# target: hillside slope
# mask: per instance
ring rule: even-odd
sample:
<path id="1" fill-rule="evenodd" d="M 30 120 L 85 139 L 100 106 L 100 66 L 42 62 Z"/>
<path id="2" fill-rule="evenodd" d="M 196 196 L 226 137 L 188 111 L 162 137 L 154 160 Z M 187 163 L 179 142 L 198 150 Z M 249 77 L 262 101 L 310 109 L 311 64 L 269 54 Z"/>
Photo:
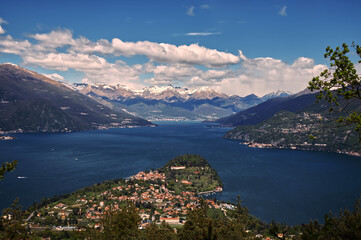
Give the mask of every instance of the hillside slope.
<path id="1" fill-rule="evenodd" d="M 99 128 L 135 126 L 151 126 L 151 123 L 143 119 L 135 117 L 127 113 L 120 111 L 115 111 L 77 92 L 63 84 L 45 77 L 35 72 L 30 71 L 12 64 L 0 64 L 0 112 L 1 116 L 0 121 L 0 131 L 31 132 L 37 131 L 48 132 L 77 131 Z"/>
<path id="2" fill-rule="evenodd" d="M 184 191 L 190 191 L 199 193 L 209 191 L 213 191 L 220 188 L 217 187 L 223 187 L 223 184 L 216 170 L 212 168 L 208 162 L 202 157 L 198 155 L 190 154 L 183 154 L 185 155 L 180 155 L 166 163 L 164 167 L 160 169 L 160 172 L 165 173 L 169 189 L 173 190 L 177 193 Z"/>
<path id="3" fill-rule="evenodd" d="M 315 95 L 307 92 L 305 93 L 297 94 L 286 97 L 279 97 L 270 99 L 266 101 L 248 109 L 241 111 L 236 114 L 226 117 L 215 120 L 215 122 L 226 126 L 230 126 L 251 125 L 257 124 L 271 117 L 276 113 L 282 110 L 289 111 L 295 113 L 300 111 L 315 102 Z"/>
<path id="4" fill-rule="evenodd" d="M 224 137 L 230 139 L 238 140 L 252 147 L 267 148 L 285 148 L 309 150 L 328 151 L 350 154 L 351 155 L 361 156 L 361 147 L 357 133 L 352 125 L 346 126 L 338 126 L 336 119 L 342 112 L 338 112 L 330 113 L 328 104 L 324 103 L 313 103 L 302 111 L 298 113 L 294 113 L 287 111 L 281 111 L 275 114 L 273 117 L 258 124 L 250 126 L 240 126 L 226 133 Z M 347 111 L 352 111 L 361 112 L 361 101 L 351 103 L 346 107 Z M 341 103 L 343 108 L 346 103 Z"/>

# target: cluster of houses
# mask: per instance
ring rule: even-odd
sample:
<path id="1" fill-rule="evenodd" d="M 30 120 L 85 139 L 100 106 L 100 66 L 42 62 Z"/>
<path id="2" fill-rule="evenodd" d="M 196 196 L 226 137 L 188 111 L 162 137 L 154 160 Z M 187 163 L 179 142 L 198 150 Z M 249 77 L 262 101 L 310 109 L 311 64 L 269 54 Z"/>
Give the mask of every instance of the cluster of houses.
<path id="1" fill-rule="evenodd" d="M 200 203 L 200 199 L 195 192 L 184 191 L 179 194 L 175 194 L 175 192 L 168 189 L 166 185 L 166 175 L 157 171 L 151 171 L 149 172 L 140 172 L 118 185 L 100 193 L 78 196 L 73 205 L 69 206 L 63 203 L 59 203 L 52 207 L 47 206 L 48 214 L 55 214 L 63 220 L 66 220 L 69 215 L 73 211 L 72 207 L 76 206 L 79 210 L 78 214 L 78 218 L 82 218 L 82 222 L 87 222 L 95 228 L 100 227 L 99 221 L 106 213 L 119 209 L 124 205 L 130 202 L 134 203 L 142 221 L 139 227 L 143 228 L 152 222 L 160 223 L 164 221 L 169 224 L 176 225 L 183 225 L 186 220 L 187 212 L 198 207 Z M 234 209 L 234 206 L 230 204 L 220 203 L 207 199 L 206 202 L 212 208 L 220 209 L 224 212 L 228 209 Z M 221 191 L 220 187 L 216 190 Z"/>
<path id="2" fill-rule="evenodd" d="M 164 173 L 160 173 L 157 171 L 150 171 L 146 173 L 142 171 L 131 177 L 130 178 L 131 180 L 136 179 L 136 180 L 153 181 L 157 181 L 155 180 L 159 179 L 165 183 L 166 177 Z"/>

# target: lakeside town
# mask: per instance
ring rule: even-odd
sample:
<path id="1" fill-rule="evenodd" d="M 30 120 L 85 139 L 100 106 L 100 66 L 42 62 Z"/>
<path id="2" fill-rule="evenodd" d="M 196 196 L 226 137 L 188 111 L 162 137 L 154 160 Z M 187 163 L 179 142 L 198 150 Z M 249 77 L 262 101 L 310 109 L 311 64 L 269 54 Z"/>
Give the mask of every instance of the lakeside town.
<path id="1" fill-rule="evenodd" d="M 281 149 L 302 150 L 311 150 L 316 151 L 314 150 L 322 151 L 326 151 L 323 148 L 327 147 L 327 144 L 323 144 L 319 143 L 312 144 L 307 142 L 305 142 L 301 144 L 278 145 L 277 145 L 262 143 L 252 141 L 250 142 L 242 142 L 239 144 L 244 145 L 253 148 L 276 148 Z M 337 148 L 336 152 L 341 154 L 345 154 L 347 155 L 361 157 L 361 153 L 352 151 L 346 151 L 338 149 Z"/>
<path id="2" fill-rule="evenodd" d="M 240 140 L 240 144 L 253 148 L 272 148 L 298 150 L 324 151 L 335 152 L 348 155 L 361 157 L 361 148 L 356 144 L 359 136 L 352 131 L 348 126 L 336 125 L 330 120 L 326 114 L 303 112 L 297 114 L 285 111 L 276 114 L 270 119 L 263 122 L 257 125 L 247 126 L 240 126 L 226 134 L 225 138 Z M 320 123 L 321 120 L 325 122 Z"/>
<path id="3" fill-rule="evenodd" d="M 182 226 L 187 220 L 187 212 L 195 209 L 200 206 L 202 192 L 201 194 L 194 191 L 183 191 L 177 194 L 175 191 L 169 189 L 166 174 L 157 170 L 153 171 L 142 171 L 124 180 L 120 179 L 106 187 L 101 184 L 83 193 L 79 193 L 63 199 L 48 204 L 32 212 L 26 221 L 29 228 L 33 230 L 37 230 L 50 229 L 54 231 L 80 231 L 86 228 L 101 228 L 101 220 L 108 212 L 119 210 L 122 206 L 126 206 L 130 203 L 135 205 L 137 212 L 141 219 L 138 229 L 144 229 L 152 223 L 160 224 L 164 222 L 176 228 Z M 227 217 L 227 211 L 236 209 L 233 204 L 219 202 L 214 199 L 205 199 L 206 204 L 211 208 L 216 209 Z M 187 166 L 171 166 L 171 171 L 187 171 Z M 204 194 L 210 194 L 223 191 L 222 187 L 219 186 L 214 189 L 203 193 Z M 179 179 L 178 184 L 188 186 L 194 184 L 188 180 L 184 180 Z M 198 174 L 201 172 L 197 172 L 193 174 Z"/>

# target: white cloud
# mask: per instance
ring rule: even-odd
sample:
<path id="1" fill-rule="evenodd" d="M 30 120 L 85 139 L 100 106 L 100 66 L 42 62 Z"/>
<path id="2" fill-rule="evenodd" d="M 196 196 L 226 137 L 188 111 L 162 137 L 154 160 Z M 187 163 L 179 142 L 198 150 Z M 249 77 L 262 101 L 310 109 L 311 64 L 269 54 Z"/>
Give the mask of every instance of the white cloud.
<path id="1" fill-rule="evenodd" d="M 129 66 L 120 61 L 113 63 L 106 62 L 106 59 L 93 55 L 70 53 L 52 53 L 40 54 L 42 53 L 35 54 L 31 53 L 23 56 L 24 65 L 33 65 L 42 67 L 46 69 L 51 69 L 61 71 L 65 71 L 72 69 L 84 73 L 83 82 L 90 83 L 122 84 L 135 88 L 144 87 L 144 84 L 141 83 L 139 77 L 143 71 L 142 66 L 138 64 L 131 66 Z"/>
<path id="2" fill-rule="evenodd" d="M 148 67 L 148 71 L 153 73 L 154 77 L 145 80 L 146 83 L 154 85 L 170 85 L 168 84 L 176 85 L 180 85 L 189 87 L 206 86 L 211 86 L 219 82 L 221 82 L 224 77 L 230 77 L 235 75 L 230 69 L 214 69 L 202 70 L 193 66 L 182 64 L 171 64 L 169 65 L 161 65 Z"/>
<path id="3" fill-rule="evenodd" d="M 207 86 L 220 89 L 219 87 L 223 84 L 223 80 L 226 78 L 230 78 L 235 76 L 233 71 L 229 70 L 218 70 L 212 69 L 210 70 L 204 71 L 200 71 L 194 76 L 189 79 L 186 83 L 187 86 L 193 88 L 201 87 L 203 86 Z M 224 92 L 223 90 L 220 91 Z"/>
<path id="4" fill-rule="evenodd" d="M 191 32 L 193 33 L 188 33 L 184 35 L 191 36 L 205 36 L 214 35 L 218 35 L 222 33 L 220 32 Z"/>
<path id="5" fill-rule="evenodd" d="M 74 45 L 72 45 L 69 49 L 69 51 L 74 52 L 84 53 L 87 54 L 91 54 L 95 53 L 107 55 L 110 54 L 115 54 L 120 55 L 122 54 L 116 53 L 112 45 L 109 41 L 105 39 L 101 39 L 96 42 L 92 42 L 85 38 L 81 38 L 76 41 Z"/>
<path id="6" fill-rule="evenodd" d="M 183 64 L 172 64 L 168 65 L 163 65 L 153 66 L 151 69 L 148 65 L 148 71 L 152 72 L 154 76 L 153 78 L 147 79 L 145 81 L 146 83 L 154 85 L 166 85 L 178 83 L 183 83 L 187 81 L 187 79 L 191 78 L 198 70 L 195 67 Z"/>
<path id="7" fill-rule="evenodd" d="M 209 86 L 223 92 L 242 96 L 254 93 L 261 96 L 275 90 L 280 89 L 296 92 L 304 89 L 312 78 L 320 73 L 327 66 L 321 65 L 316 65 L 312 59 L 304 57 L 297 58 L 292 64 L 288 64 L 281 60 L 268 57 L 254 58 L 247 58 L 241 50 L 237 55 L 203 47 L 196 44 L 178 46 L 170 44 L 145 41 L 131 42 L 125 42 L 117 38 L 111 40 L 101 39 L 95 42 L 82 37 L 74 38 L 72 32 L 65 29 L 43 34 L 36 34 L 28 36 L 38 41 L 34 44 L 26 40 L 16 40 L 10 36 L 0 37 L 0 52 L 16 54 L 22 58 L 24 64 L 60 71 L 74 70 L 84 74 L 83 82 L 94 83 L 120 84 L 135 88 L 143 87 L 147 84 L 158 85 L 171 84 L 189 87 Z M 150 60 L 144 64 L 129 65 L 124 61 L 116 60 L 118 56 L 131 57 L 142 54 Z M 62 80 L 62 75 L 48 75 L 56 80 Z M 107 60 L 107 56 L 115 58 L 115 62 L 111 63 Z M 145 75 L 148 79 L 143 79 Z M 361 65 L 357 65 L 358 69 Z"/>
<path id="8" fill-rule="evenodd" d="M 361 63 L 356 63 L 355 66 L 355 68 L 357 72 L 357 73 L 361 78 Z"/>
<path id="9" fill-rule="evenodd" d="M 314 65 L 314 60 L 309 58 L 302 57 L 298 57 L 300 58 L 296 59 L 292 65 L 293 68 L 301 68 L 305 69 L 312 68 Z"/>
<path id="10" fill-rule="evenodd" d="M 49 53 L 45 54 L 27 54 L 23 56 L 24 64 L 33 64 L 48 69 L 52 69 L 62 71 L 66 71 L 72 68 L 81 71 L 85 71 L 89 70 L 94 69 L 100 70 L 105 67 L 107 63 L 105 59 L 94 55 L 78 54 L 56 53 Z"/>
<path id="11" fill-rule="evenodd" d="M 7 22 L 3 19 L 0 17 L 0 34 L 4 34 L 5 32 L 6 31 L 2 28 L 1 24 L 7 24 Z"/>
<path id="12" fill-rule="evenodd" d="M 146 83 L 154 85 L 166 85 L 170 84 L 177 85 L 182 85 L 187 87 L 194 88 L 205 86 L 209 86 L 221 92 L 243 96 L 253 93 L 257 95 L 262 96 L 270 92 L 280 89 L 290 91 L 295 93 L 306 88 L 307 84 L 313 77 L 318 75 L 327 66 L 321 65 L 315 65 L 312 59 L 301 57 L 297 59 L 291 64 L 287 64 L 281 60 L 268 57 L 250 59 L 245 57 L 240 50 L 242 58 L 242 63 L 233 68 L 221 68 L 202 70 L 193 66 L 185 65 L 165 65 L 153 67 L 150 71 L 154 73 L 154 77 L 146 80 Z"/>
<path id="13" fill-rule="evenodd" d="M 287 11 L 286 13 L 287 7 L 288 6 L 284 6 L 279 10 L 278 14 L 279 12 L 279 15 L 283 16 L 287 16 Z"/>
<path id="14" fill-rule="evenodd" d="M 190 16 L 195 16 L 194 10 L 195 8 L 196 7 L 192 6 L 188 8 L 186 14 Z"/>
<path id="15" fill-rule="evenodd" d="M 46 77 L 52 79 L 56 81 L 62 81 L 60 82 L 64 81 L 64 77 L 56 73 L 52 73 L 54 74 L 42 74 Z"/>
<path id="16" fill-rule="evenodd" d="M 239 62 L 239 57 L 232 54 L 223 52 L 216 50 L 203 47 L 196 44 L 176 46 L 171 44 L 150 42 L 149 41 L 125 42 L 115 37 L 111 42 L 105 39 L 101 39 L 95 42 L 89 40 L 83 37 L 81 37 L 74 39 L 70 30 L 64 29 L 66 30 L 59 30 L 44 34 L 36 34 L 28 36 L 39 41 L 39 44 L 33 45 L 34 50 L 44 52 L 48 51 L 55 52 L 58 47 L 68 47 L 67 51 L 69 52 L 83 54 L 98 54 L 131 57 L 137 55 L 144 55 L 151 60 L 161 63 L 174 63 L 196 65 L 205 65 L 213 67 L 220 67 L 235 64 Z M 215 35 L 220 33 L 217 32 L 213 33 L 188 33 L 193 36 L 198 35 Z"/>
<path id="17" fill-rule="evenodd" d="M 304 89 L 305 89 L 312 77 L 319 75 L 326 67 L 325 65 L 315 65 L 312 59 L 301 57 L 295 60 L 293 64 L 290 65 L 278 59 L 266 57 L 266 58 L 245 59 L 240 66 L 234 73 L 235 76 L 223 78 L 216 88 L 222 91 L 230 94 L 245 95 L 252 93 L 262 96 L 267 93 L 281 89 L 293 92 L 295 93 Z"/>
<path id="18" fill-rule="evenodd" d="M 244 61 L 247 60 L 247 59 L 241 50 L 239 50 L 239 53 L 240 59 Z"/>
<path id="19" fill-rule="evenodd" d="M 218 70 L 214 69 L 209 69 L 211 70 L 203 71 L 200 74 L 200 76 L 201 78 L 207 80 L 217 82 L 221 82 L 224 78 L 228 77 L 233 77 L 235 73 L 229 69 Z"/>
<path id="20" fill-rule="evenodd" d="M 174 63 L 194 65 L 203 65 L 215 67 L 220 67 L 228 65 L 235 64 L 239 62 L 239 57 L 234 55 L 230 53 L 221 52 L 213 49 L 209 49 L 198 45 L 198 44 L 185 45 L 177 46 L 169 44 L 163 43 L 157 43 L 145 41 L 133 42 L 124 42 L 116 38 L 112 40 L 112 46 L 114 49 L 114 54 L 128 56 L 141 55 L 145 55 L 151 60 L 156 61 L 160 63 Z"/>
<path id="21" fill-rule="evenodd" d="M 14 39 L 10 36 L 0 38 L 0 52 L 16 54 L 22 57 L 24 64 L 28 65 L 39 66 L 43 68 L 61 71 L 67 71 L 71 69 L 84 73 L 84 82 L 93 83 L 101 82 L 106 83 L 122 84 L 130 86 L 144 86 L 139 77 L 145 73 L 151 73 L 155 77 L 145 82 L 158 84 L 171 83 L 172 81 L 187 82 L 196 73 L 201 73 L 192 65 L 199 65 L 211 67 L 221 67 L 240 62 L 240 57 L 232 54 L 212 49 L 208 49 L 197 44 L 177 46 L 169 44 L 144 41 L 134 42 L 124 42 L 116 38 L 110 41 L 103 39 L 93 42 L 83 37 L 74 39 L 70 30 L 64 30 L 58 30 L 43 34 L 35 34 L 27 36 L 38 41 L 38 43 L 31 43 L 27 40 L 18 40 Z M 137 64 L 130 67 L 124 62 L 118 60 L 116 63 L 109 63 L 104 57 L 98 56 L 100 54 L 106 56 L 124 56 L 131 57 L 137 55 L 145 55 L 151 61 L 143 65 Z M 162 63 L 154 66 L 153 62 Z M 53 75 L 54 79 L 60 77 Z"/>
<path id="22" fill-rule="evenodd" d="M 203 9 L 208 9 L 210 6 L 208 4 L 204 4 L 199 7 Z"/>
<path id="23" fill-rule="evenodd" d="M 20 55 L 24 54 L 25 52 L 31 49 L 31 44 L 28 40 L 20 41 L 15 40 L 10 36 L 9 35 L 5 37 L 0 37 L 0 52 L 13 54 Z"/>
<path id="24" fill-rule="evenodd" d="M 68 45 L 73 45 L 75 44 L 75 40 L 73 38 L 71 31 L 67 29 L 63 30 L 53 31 L 49 32 L 51 33 L 29 35 L 29 37 L 33 38 L 39 41 L 42 46 L 54 48 L 61 47 Z"/>

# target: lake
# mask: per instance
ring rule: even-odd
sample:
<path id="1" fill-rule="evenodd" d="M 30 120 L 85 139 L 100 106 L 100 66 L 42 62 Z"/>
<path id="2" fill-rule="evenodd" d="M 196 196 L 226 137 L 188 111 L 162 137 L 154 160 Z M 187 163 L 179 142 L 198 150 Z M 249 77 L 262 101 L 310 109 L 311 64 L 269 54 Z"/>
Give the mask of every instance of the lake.
<path id="1" fill-rule="evenodd" d="M 180 154 L 189 153 L 202 155 L 218 172 L 224 184 L 224 192 L 216 196 L 221 200 L 234 202 L 239 195 L 252 214 L 267 222 L 274 220 L 289 224 L 307 223 L 311 219 L 322 219 L 328 211 L 338 212 L 340 208 L 352 208 L 355 201 L 361 194 L 361 158 L 332 153 L 277 149 L 255 149 L 244 146 L 235 141 L 222 139 L 223 134 L 229 129 L 206 127 L 206 124 L 194 122 L 158 122 L 159 127 L 151 128 L 113 129 L 71 133 L 49 133 L 13 134 L 17 139 L 8 141 L 0 141 L 0 162 L 6 161 L 19 160 L 16 171 L 7 174 L 4 180 L 0 181 L 0 209 L 10 205 L 16 197 L 20 197 L 20 203 L 26 208 L 36 201 L 40 202 L 42 198 L 71 192 L 89 185 L 111 179 L 128 177 L 142 170 L 161 167 L 168 161 Z"/>

